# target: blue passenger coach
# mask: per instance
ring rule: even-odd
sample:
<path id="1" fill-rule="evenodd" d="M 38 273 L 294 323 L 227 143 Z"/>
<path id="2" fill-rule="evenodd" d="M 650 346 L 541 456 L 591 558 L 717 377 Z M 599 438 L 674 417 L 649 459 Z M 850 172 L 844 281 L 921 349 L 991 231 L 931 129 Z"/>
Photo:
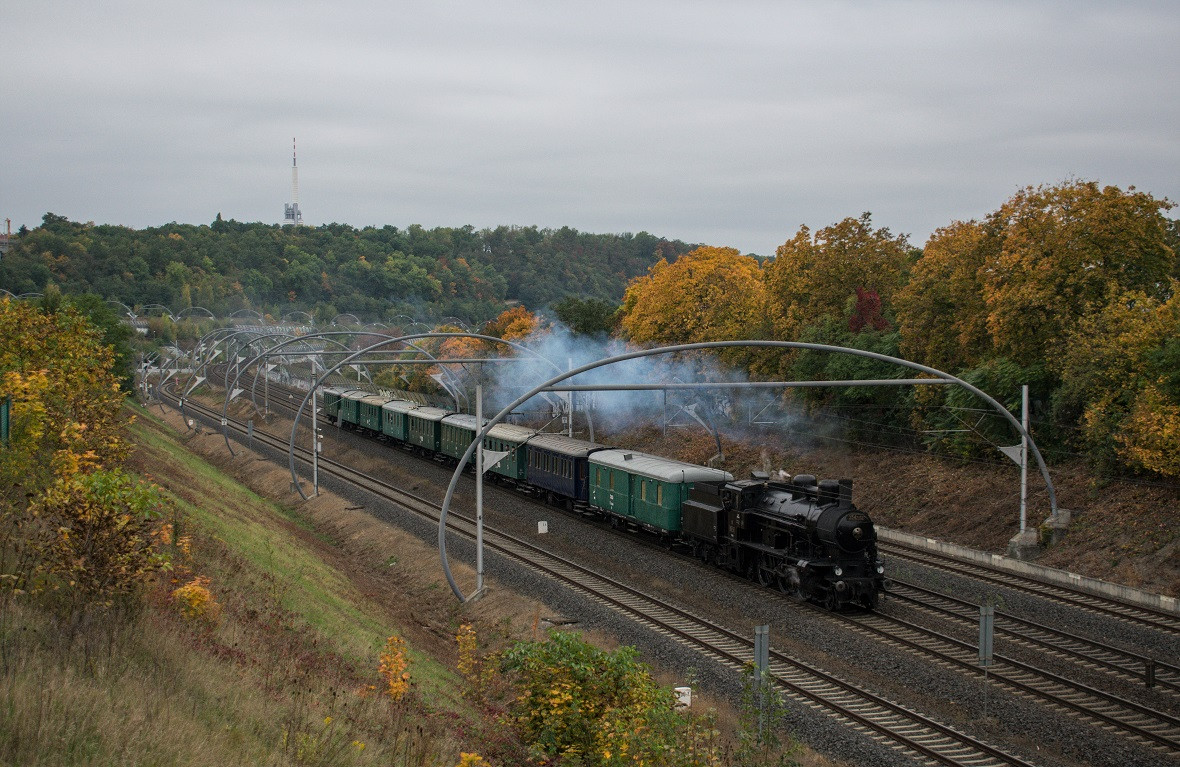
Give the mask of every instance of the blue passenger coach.
<path id="1" fill-rule="evenodd" d="M 589 499 L 588 481 L 589 477 L 587 457 L 595 451 L 606 449 L 606 446 L 557 434 L 546 434 L 538 433 L 528 441 L 527 480 L 530 484 L 556 494 L 584 503 Z"/>

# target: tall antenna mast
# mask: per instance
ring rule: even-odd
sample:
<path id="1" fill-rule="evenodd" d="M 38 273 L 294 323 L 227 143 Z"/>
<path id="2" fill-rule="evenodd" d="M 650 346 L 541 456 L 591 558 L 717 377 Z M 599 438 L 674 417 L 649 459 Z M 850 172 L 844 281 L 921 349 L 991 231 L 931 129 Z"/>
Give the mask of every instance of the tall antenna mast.
<path id="1" fill-rule="evenodd" d="M 302 215 L 299 207 L 298 184 L 298 177 L 297 160 L 295 138 L 293 138 L 292 192 L 292 203 L 284 205 L 284 225 L 302 225 Z"/>

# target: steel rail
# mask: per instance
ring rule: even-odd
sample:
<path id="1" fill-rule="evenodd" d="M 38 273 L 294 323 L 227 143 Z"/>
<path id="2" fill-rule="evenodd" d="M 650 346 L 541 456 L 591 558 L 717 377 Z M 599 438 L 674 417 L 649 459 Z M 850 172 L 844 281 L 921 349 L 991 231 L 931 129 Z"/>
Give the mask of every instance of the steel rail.
<path id="1" fill-rule="evenodd" d="M 899 558 L 1008 588 L 1081 609 L 1149 627 L 1180 636 L 1180 616 L 1164 611 L 1086 592 L 993 568 L 977 562 L 967 562 L 949 556 L 910 547 L 894 542 L 879 541 L 879 550 Z"/>
<path id="2" fill-rule="evenodd" d="M 1076 663 L 1141 683 L 1146 679 L 1148 663 L 1154 665 L 1154 683 L 1164 692 L 1180 695 L 1180 667 L 1040 623 L 997 611 L 995 615 L 995 632 L 1027 647 L 1048 651 Z M 935 615 L 973 627 L 978 621 L 977 604 L 908 582 L 891 579 L 890 598 L 907 602 Z M 912 596 L 904 591 L 914 592 L 920 596 Z"/>

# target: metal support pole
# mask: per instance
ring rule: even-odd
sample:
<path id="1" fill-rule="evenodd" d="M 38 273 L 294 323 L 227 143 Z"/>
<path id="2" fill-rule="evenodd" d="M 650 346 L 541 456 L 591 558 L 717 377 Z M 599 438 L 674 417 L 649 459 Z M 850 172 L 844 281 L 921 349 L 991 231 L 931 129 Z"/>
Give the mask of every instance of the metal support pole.
<path id="1" fill-rule="evenodd" d="M 994 620 L 994 605 L 980 605 L 979 635 L 979 646 L 978 650 L 979 662 L 984 669 L 983 694 L 983 716 L 986 720 L 988 714 L 988 676 L 993 660 Z"/>
<path id="2" fill-rule="evenodd" d="M 484 569 L 483 556 L 483 482 L 484 458 L 482 444 L 477 444 L 476 449 L 476 571 L 477 578 L 475 598 L 482 594 Z M 483 423 L 482 383 L 476 383 L 476 427 L 477 439 Z"/>
<path id="3" fill-rule="evenodd" d="M 313 377 L 312 385 L 311 400 L 311 419 L 313 443 L 312 450 L 313 488 L 314 494 L 318 496 L 318 478 L 319 428 L 317 412 L 315 381 Z"/>
<path id="4" fill-rule="evenodd" d="M 754 654 L 754 682 L 756 686 L 759 712 L 758 737 L 760 742 L 764 742 L 766 737 L 767 719 L 767 697 L 766 692 L 770 682 L 768 669 L 769 653 L 769 625 L 757 625 L 755 629 Z"/>
<path id="5" fill-rule="evenodd" d="M 1027 435 L 1029 426 L 1029 390 L 1027 385 L 1022 385 L 1022 425 L 1024 432 L 1021 436 L 1020 464 L 1021 468 L 1020 529 L 1021 534 L 1025 531 L 1027 515 L 1027 484 L 1028 462 L 1028 439 Z"/>

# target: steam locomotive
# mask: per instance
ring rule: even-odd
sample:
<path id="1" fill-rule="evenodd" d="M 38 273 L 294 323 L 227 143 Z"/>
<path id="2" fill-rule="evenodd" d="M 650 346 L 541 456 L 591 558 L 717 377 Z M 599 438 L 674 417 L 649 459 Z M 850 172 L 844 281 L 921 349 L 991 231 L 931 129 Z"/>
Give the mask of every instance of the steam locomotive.
<path id="1" fill-rule="evenodd" d="M 832 609 L 851 603 L 874 609 L 884 588 L 884 567 L 877 553 L 875 528 L 869 516 L 856 508 L 851 499 L 852 480 L 817 480 L 813 475 L 799 474 L 790 482 L 773 482 L 761 473 L 751 480 L 696 483 L 682 507 L 682 534 L 698 557 L 705 561 L 752 577 L 760 583 L 817 601 Z"/>

